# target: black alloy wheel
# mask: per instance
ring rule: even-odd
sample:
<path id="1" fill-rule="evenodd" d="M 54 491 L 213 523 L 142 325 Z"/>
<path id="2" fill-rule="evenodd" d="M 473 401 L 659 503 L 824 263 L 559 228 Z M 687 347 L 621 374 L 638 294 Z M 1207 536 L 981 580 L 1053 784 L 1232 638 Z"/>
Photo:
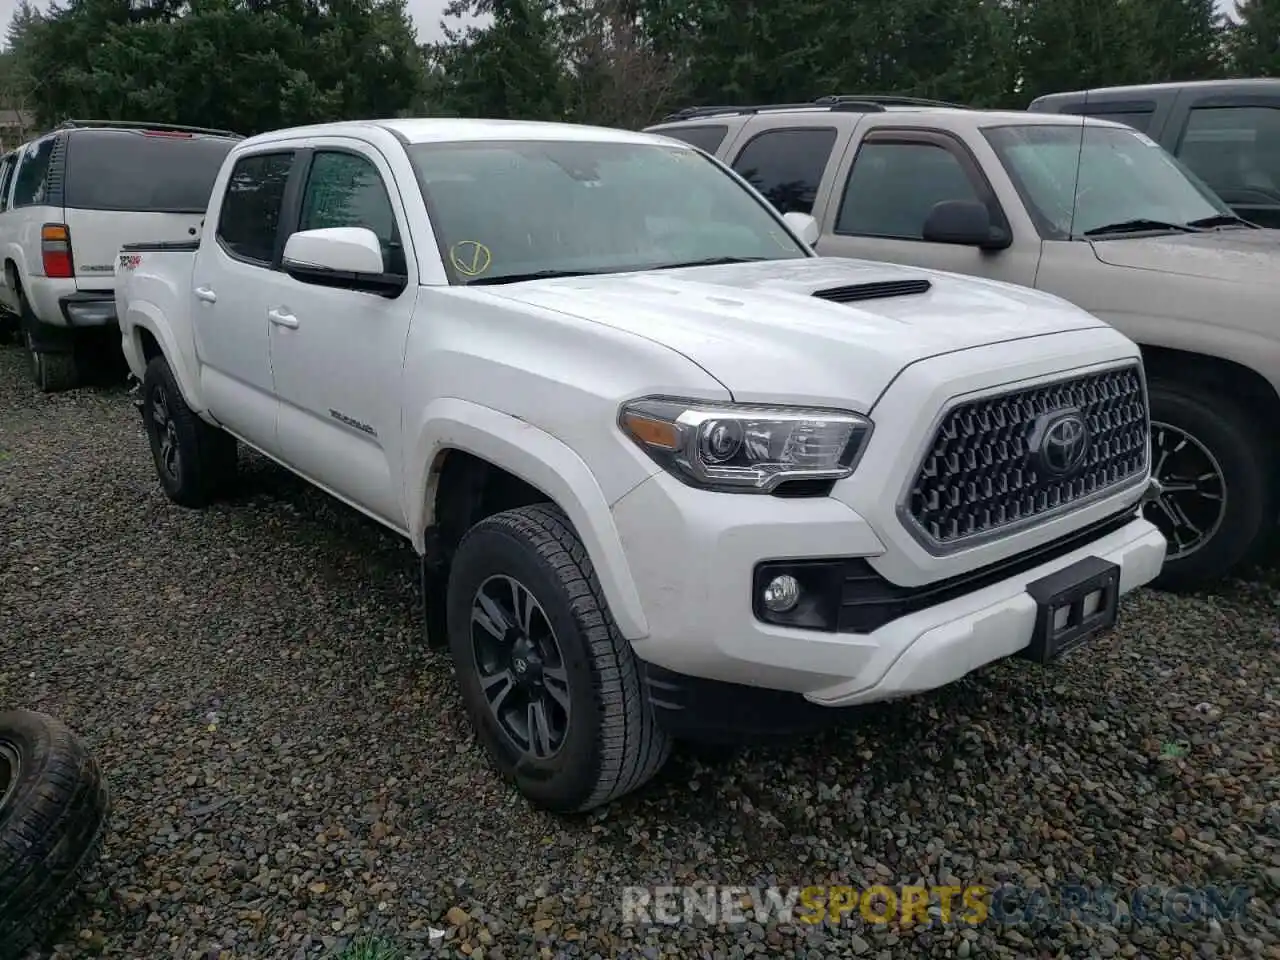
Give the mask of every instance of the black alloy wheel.
<path id="1" fill-rule="evenodd" d="M 1161 484 L 1160 496 L 1146 504 L 1145 517 L 1158 527 L 1168 542 L 1167 558 L 1172 562 L 1190 556 L 1217 534 L 1222 525 L 1228 507 L 1228 490 L 1222 466 L 1210 450 L 1193 436 L 1174 425 L 1153 421 L 1151 425 L 1152 439 L 1152 474 Z"/>
<path id="2" fill-rule="evenodd" d="M 542 761 L 557 755 L 566 740 L 572 715 L 567 669 L 551 621 L 531 590 L 515 578 L 501 573 L 487 578 L 474 593 L 471 609 L 470 634 L 475 667 L 486 703 L 499 728 L 524 752 Z"/>
<path id="3" fill-rule="evenodd" d="M 171 412 L 168 393 L 165 384 L 158 382 L 152 388 L 148 409 L 148 413 L 157 443 L 156 456 L 157 466 L 162 470 L 169 481 L 176 486 L 181 485 L 181 461 L 177 428 Z"/>

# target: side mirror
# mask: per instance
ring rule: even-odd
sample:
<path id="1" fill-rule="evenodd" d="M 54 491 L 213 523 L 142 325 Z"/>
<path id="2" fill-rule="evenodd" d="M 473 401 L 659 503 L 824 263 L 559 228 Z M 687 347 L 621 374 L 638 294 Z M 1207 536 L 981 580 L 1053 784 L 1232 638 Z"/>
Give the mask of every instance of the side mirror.
<path id="1" fill-rule="evenodd" d="M 989 209 L 981 202 L 961 200 L 948 200 L 940 202 L 933 207 L 923 227 L 922 239 L 927 242 L 974 246 L 986 250 L 999 250 L 1010 246 L 1012 239 L 1006 230 L 992 223 Z"/>
<path id="2" fill-rule="evenodd" d="M 801 238 L 809 246 L 816 244 L 820 237 L 820 230 L 816 220 L 812 215 L 795 211 L 785 213 L 783 218 L 788 224 Z"/>
<path id="3" fill-rule="evenodd" d="M 407 286 L 407 277 L 386 273 L 381 243 L 371 230 L 361 227 L 339 227 L 296 232 L 288 238 L 283 255 L 283 268 L 291 277 L 300 282 L 394 296 L 398 295 Z"/>

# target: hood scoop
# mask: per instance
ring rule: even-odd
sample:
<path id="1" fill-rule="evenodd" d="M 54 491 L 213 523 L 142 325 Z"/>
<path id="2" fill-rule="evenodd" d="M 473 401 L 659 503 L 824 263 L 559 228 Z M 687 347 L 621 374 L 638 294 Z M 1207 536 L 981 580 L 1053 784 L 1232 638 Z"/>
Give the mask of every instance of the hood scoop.
<path id="1" fill-rule="evenodd" d="M 812 296 L 838 303 L 846 303 L 927 293 L 932 287 L 927 279 L 910 279 L 908 280 L 873 282 L 835 287 L 813 292 Z"/>

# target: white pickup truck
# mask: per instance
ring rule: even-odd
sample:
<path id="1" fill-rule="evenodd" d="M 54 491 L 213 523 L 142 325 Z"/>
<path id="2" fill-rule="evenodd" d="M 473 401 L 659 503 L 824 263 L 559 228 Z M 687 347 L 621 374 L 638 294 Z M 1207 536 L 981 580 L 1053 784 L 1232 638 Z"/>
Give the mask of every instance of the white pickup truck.
<path id="1" fill-rule="evenodd" d="M 811 218 L 781 215 L 728 167 L 678 141 L 644 133 L 522 122 L 411 119 L 314 126 L 262 134 L 235 145 L 218 176 L 199 242 L 125 246 L 118 257 L 116 295 L 125 356 L 141 384 L 139 401 L 161 485 L 177 504 L 205 505 L 234 473 L 239 440 L 403 536 L 421 556 L 428 642 L 448 644 L 469 717 L 497 767 L 533 802 L 557 811 L 585 810 L 635 789 L 660 769 L 674 739 L 713 741 L 806 730 L 850 706 L 915 694 L 1012 655 L 1046 663 L 1114 624 L 1118 598 L 1159 575 L 1166 541 L 1139 511 L 1151 485 L 1147 392 L 1138 347 L 1105 323 L 1047 293 L 948 273 L 814 255 Z"/>

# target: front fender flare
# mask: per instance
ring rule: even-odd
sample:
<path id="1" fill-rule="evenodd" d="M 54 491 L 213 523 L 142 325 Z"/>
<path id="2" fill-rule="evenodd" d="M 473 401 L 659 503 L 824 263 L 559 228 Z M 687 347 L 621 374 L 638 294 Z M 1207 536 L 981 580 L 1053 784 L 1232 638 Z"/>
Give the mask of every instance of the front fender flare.
<path id="1" fill-rule="evenodd" d="M 419 555 L 425 551 L 425 528 L 433 519 L 430 514 L 434 485 L 431 468 L 441 450 L 458 449 L 510 472 L 551 498 L 568 516 L 589 555 L 616 624 L 627 640 L 640 640 L 648 635 L 648 625 L 609 504 L 590 469 L 572 449 L 542 429 L 494 409 L 457 398 L 441 398 L 429 404 L 411 428 L 411 452 L 406 462 L 405 495 L 412 542 Z"/>

